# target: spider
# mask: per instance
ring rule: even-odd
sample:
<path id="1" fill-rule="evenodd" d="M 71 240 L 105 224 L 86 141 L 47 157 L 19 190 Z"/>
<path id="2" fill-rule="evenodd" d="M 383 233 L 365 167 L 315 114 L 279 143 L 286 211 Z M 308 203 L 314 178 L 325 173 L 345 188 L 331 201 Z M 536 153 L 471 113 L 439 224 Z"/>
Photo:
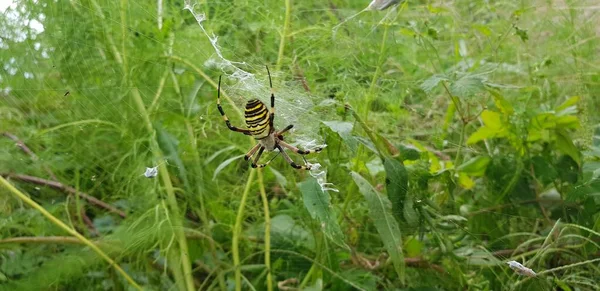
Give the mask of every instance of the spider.
<path id="1" fill-rule="evenodd" d="M 245 108 L 245 120 L 248 130 L 231 125 L 231 124 L 220 103 L 220 93 L 221 75 L 219 78 L 217 101 L 217 107 L 227 126 L 230 130 L 254 137 L 259 142 L 246 153 L 244 158 L 246 161 L 250 160 L 252 168 L 261 168 L 265 167 L 270 163 L 272 159 L 264 164 L 257 164 L 264 151 L 274 151 L 276 148 L 283 157 L 293 168 L 307 170 L 311 169 L 310 165 L 297 165 L 284 150 L 283 148 L 287 148 L 300 155 L 305 155 L 321 151 L 321 146 L 311 150 L 302 150 L 283 141 L 283 134 L 293 128 L 293 125 L 289 125 L 282 130 L 278 131 L 274 127 L 275 99 L 271 77 L 268 67 L 266 67 L 268 75 L 271 94 L 271 106 L 269 111 L 263 102 L 257 99 L 252 99 L 247 102 Z"/>

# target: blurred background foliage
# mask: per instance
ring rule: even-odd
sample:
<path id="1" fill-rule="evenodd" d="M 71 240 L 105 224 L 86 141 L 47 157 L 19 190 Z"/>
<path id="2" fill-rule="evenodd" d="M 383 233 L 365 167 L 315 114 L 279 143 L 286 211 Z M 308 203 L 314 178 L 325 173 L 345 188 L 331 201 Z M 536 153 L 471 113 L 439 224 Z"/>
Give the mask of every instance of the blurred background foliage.
<path id="1" fill-rule="evenodd" d="M 311 137 L 328 145 L 324 151 L 307 158 L 327 173 L 296 171 L 279 156 L 265 169 L 253 171 L 241 157 L 253 144 L 246 136 L 227 130 L 216 108 L 216 82 L 220 74 L 229 74 L 183 0 L 143 1 L 40 1 L 13 2 L 0 18 L 0 173 L 7 181 L 0 190 L 0 290 L 121 290 L 136 288 L 116 269 L 5 186 L 10 183 L 72 229 L 82 234 L 119 265 L 138 285 L 147 290 L 495 290 L 597 290 L 600 255 L 600 103 L 599 18 L 595 1 L 407 1 L 383 11 L 366 11 L 342 24 L 343 20 L 370 5 L 358 0 L 302 1 L 192 1 L 194 11 L 205 14 L 204 29 L 215 36 L 225 59 L 236 61 L 266 87 L 265 64 L 270 66 L 283 120 L 294 120 L 299 130 L 285 137 L 293 142 L 296 136 Z M 237 113 L 248 99 L 269 97 L 264 87 L 254 96 L 231 94 L 232 102 L 222 102 L 233 124 L 243 125 L 243 117 Z M 513 259 L 538 273 L 536 277 L 519 276 L 504 263 Z M 249 85 L 224 78 L 224 93 Z M 309 111 L 296 111 L 290 104 L 299 101 L 312 103 Z M 158 167 L 157 178 L 144 177 L 145 167 Z"/>

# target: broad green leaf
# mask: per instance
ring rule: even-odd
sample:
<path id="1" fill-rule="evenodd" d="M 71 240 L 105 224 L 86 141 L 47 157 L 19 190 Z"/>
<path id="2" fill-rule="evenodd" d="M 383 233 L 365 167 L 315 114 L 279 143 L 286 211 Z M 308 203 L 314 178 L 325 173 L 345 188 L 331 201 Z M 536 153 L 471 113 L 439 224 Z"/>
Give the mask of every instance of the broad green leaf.
<path id="1" fill-rule="evenodd" d="M 376 191 L 369 182 L 356 172 L 352 172 L 351 174 L 354 181 L 367 202 L 370 215 L 387 251 L 391 258 L 396 271 L 402 283 L 404 283 L 404 276 L 405 268 L 402 250 L 402 241 L 400 229 L 397 222 L 392 215 L 391 203 L 387 198 Z"/>
<path id="2" fill-rule="evenodd" d="M 468 190 L 473 188 L 475 184 L 475 183 L 469 176 L 464 173 L 460 172 L 458 175 L 458 181 L 461 187 Z"/>
<path id="3" fill-rule="evenodd" d="M 494 131 L 498 131 L 502 130 L 504 126 L 501 119 L 501 115 L 497 112 L 488 110 L 484 110 L 481 115 L 482 120 L 486 127 L 487 127 Z"/>
<path id="4" fill-rule="evenodd" d="M 386 187 L 388 196 L 392 206 L 392 211 L 397 219 L 404 221 L 403 213 L 404 207 L 404 201 L 405 201 L 408 188 L 408 175 L 406 169 L 402 163 L 395 159 L 388 157 L 384 157 L 384 167 L 386 174 Z"/>
<path id="5" fill-rule="evenodd" d="M 315 248 L 315 241 L 312 233 L 305 230 L 301 221 L 296 221 L 293 217 L 283 214 L 274 216 L 271 220 L 271 229 L 272 243 L 284 245 L 285 244 L 301 246 L 309 248 Z M 259 229 L 256 235 L 264 236 L 264 225 L 258 225 Z"/>
<path id="6" fill-rule="evenodd" d="M 419 240 L 413 237 L 411 237 L 406 241 L 405 248 L 408 257 L 418 257 L 422 255 L 423 243 Z"/>
<path id="7" fill-rule="evenodd" d="M 556 134 L 556 138 L 557 136 L 556 142 L 557 148 L 564 153 L 569 156 L 579 165 L 581 165 L 581 154 L 570 138 L 567 133 L 557 129 Z"/>
<path id="8" fill-rule="evenodd" d="M 580 126 L 579 120 L 577 116 L 571 115 L 567 115 L 569 116 L 562 116 L 557 118 L 556 121 L 556 127 L 559 128 L 579 128 Z"/>
<path id="9" fill-rule="evenodd" d="M 486 126 L 482 126 L 484 127 L 481 127 L 467 139 L 467 144 L 474 144 L 480 141 L 491 138 L 496 137 L 497 132 L 492 130 Z"/>
<path id="10" fill-rule="evenodd" d="M 316 179 L 312 177 L 309 177 L 303 182 L 297 184 L 303 196 L 304 205 L 312 218 L 318 220 L 324 232 L 332 241 L 341 246 L 345 246 L 344 237 L 331 206 L 329 194 L 323 190 Z"/>
<path id="11" fill-rule="evenodd" d="M 470 176 L 483 176 L 487 167 L 491 160 L 489 156 L 477 156 L 462 164 L 457 168 L 457 170 Z"/>
<path id="12" fill-rule="evenodd" d="M 353 137 L 351 133 L 353 129 L 353 123 L 349 122 L 335 121 L 323 121 L 322 123 L 331 129 L 331 130 L 339 135 L 353 153 L 357 151 L 358 144 L 357 140 Z"/>

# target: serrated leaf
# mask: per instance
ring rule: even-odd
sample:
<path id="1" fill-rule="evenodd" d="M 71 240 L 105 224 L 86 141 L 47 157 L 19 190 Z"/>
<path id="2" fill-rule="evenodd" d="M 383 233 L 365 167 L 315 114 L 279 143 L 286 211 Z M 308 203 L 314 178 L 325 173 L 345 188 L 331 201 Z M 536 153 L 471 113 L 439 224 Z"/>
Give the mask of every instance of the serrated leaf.
<path id="1" fill-rule="evenodd" d="M 369 182 L 364 179 L 360 174 L 353 172 L 351 174 L 354 181 L 367 202 L 370 215 L 387 251 L 391 258 L 396 272 L 403 284 L 405 268 L 402 250 L 402 242 L 400 229 L 397 222 L 393 217 L 391 203 L 387 198 L 376 191 Z"/>
<path id="2" fill-rule="evenodd" d="M 581 165 L 581 153 L 573 143 L 568 134 L 560 130 L 557 130 L 556 133 L 557 138 L 556 139 L 556 144 L 558 149 L 564 153 L 569 156 L 579 165 Z"/>
<path id="3" fill-rule="evenodd" d="M 473 158 L 457 167 L 457 170 L 470 176 L 483 176 L 487 167 L 491 160 L 491 158 L 487 156 L 478 156 Z"/>
<path id="4" fill-rule="evenodd" d="M 304 182 L 298 183 L 298 187 L 303 195 L 303 200 L 305 207 L 313 219 L 317 219 L 321 225 L 324 232 L 332 241 L 341 246 L 345 245 L 344 240 L 344 236 L 333 212 L 329 194 L 323 190 L 316 179 L 312 177 L 308 177 Z"/>
<path id="5" fill-rule="evenodd" d="M 485 89 L 484 83 L 487 79 L 480 75 L 465 75 L 457 80 L 452 82 L 449 87 L 450 91 L 453 96 L 466 97 L 471 96 Z"/>
<path id="6" fill-rule="evenodd" d="M 405 167 L 398 161 L 389 157 L 384 157 L 384 167 L 386 174 L 386 188 L 389 199 L 392 205 L 392 211 L 397 219 L 404 221 L 403 210 L 404 212 L 404 203 L 408 189 L 408 175 Z"/>
<path id="7" fill-rule="evenodd" d="M 423 81 L 420 87 L 422 90 L 428 93 L 432 91 L 440 82 L 449 80 L 449 78 L 443 75 L 436 74 Z"/>

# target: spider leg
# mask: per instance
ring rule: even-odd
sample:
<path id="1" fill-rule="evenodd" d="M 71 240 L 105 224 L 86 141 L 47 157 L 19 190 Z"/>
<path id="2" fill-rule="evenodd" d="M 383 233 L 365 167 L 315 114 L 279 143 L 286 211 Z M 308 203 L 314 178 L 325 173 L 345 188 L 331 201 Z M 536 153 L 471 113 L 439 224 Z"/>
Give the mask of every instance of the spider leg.
<path id="1" fill-rule="evenodd" d="M 247 161 L 252 157 L 261 146 L 260 144 L 257 144 L 254 146 L 245 154 L 244 159 Z"/>
<path id="2" fill-rule="evenodd" d="M 251 164 L 252 168 L 261 168 L 265 166 L 267 165 L 257 165 L 257 163 L 262 155 L 263 151 L 264 153 L 265 148 L 259 144 L 259 149 L 254 159 Z"/>
<path id="3" fill-rule="evenodd" d="M 289 149 L 298 154 L 302 155 L 306 155 L 312 153 L 320 152 L 323 149 L 320 147 L 318 147 L 314 149 L 310 150 L 303 150 L 289 144 L 283 141 L 279 140 L 278 143 L 280 145 Z"/>
<path id="4" fill-rule="evenodd" d="M 253 167 L 251 168 L 263 168 L 267 166 L 276 156 L 275 156 L 265 163 L 263 164 L 257 164 L 261 156 L 265 149 L 265 147 L 264 147 L 259 144 L 260 147 L 256 156 L 252 162 L 251 166 Z"/>
<path id="5" fill-rule="evenodd" d="M 279 137 L 284 133 L 288 131 L 293 128 L 294 125 L 291 124 L 289 125 L 283 129 L 277 132 L 276 135 L 277 136 Z"/>
<path id="6" fill-rule="evenodd" d="M 271 103 L 270 112 L 269 125 L 271 129 L 271 131 L 274 127 L 275 106 L 275 99 L 270 72 L 268 68 L 268 66 L 266 66 L 266 67 L 268 74 L 269 82 L 270 86 L 271 98 Z"/>
<path id="7" fill-rule="evenodd" d="M 222 107 L 220 103 L 220 92 L 221 76 L 219 76 L 218 90 L 217 103 L 217 107 L 224 120 L 226 124 L 229 129 L 236 132 L 240 132 L 246 135 L 251 135 L 250 131 L 246 129 L 239 128 L 235 126 L 231 125 L 231 124 Z"/>
<path id="8" fill-rule="evenodd" d="M 277 143 L 276 147 L 280 152 L 283 157 L 293 168 L 305 170 L 309 170 L 312 168 L 309 166 L 301 166 L 297 164 L 291 159 L 287 153 L 285 153 L 283 148 L 278 144 Z"/>

